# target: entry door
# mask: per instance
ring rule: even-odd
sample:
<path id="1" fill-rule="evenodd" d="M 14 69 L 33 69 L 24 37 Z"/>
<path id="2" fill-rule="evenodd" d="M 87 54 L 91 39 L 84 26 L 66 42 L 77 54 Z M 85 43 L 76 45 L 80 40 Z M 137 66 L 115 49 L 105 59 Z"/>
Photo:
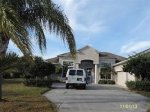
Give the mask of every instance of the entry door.
<path id="1" fill-rule="evenodd" d="M 87 80 L 88 84 L 91 83 L 92 83 L 92 68 L 88 68 L 86 69 L 87 71 Z"/>

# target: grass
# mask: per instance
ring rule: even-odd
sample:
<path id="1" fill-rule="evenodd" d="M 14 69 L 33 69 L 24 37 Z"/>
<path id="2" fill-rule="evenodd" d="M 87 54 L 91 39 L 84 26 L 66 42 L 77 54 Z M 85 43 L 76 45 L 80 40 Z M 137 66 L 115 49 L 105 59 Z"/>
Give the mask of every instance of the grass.
<path id="1" fill-rule="evenodd" d="M 150 98 L 150 92 L 140 91 L 136 91 L 136 93 L 140 94 L 149 98 Z M 149 100 L 149 105 L 147 111 L 145 112 L 150 112 L 150 102 Z"/>
<path id="2" fill-rule="evenodd" d="M 2 102 L 0 102 L 0 112 L 57 112 L 57 107 L 46 99 L 46 98 L 42 96 L 42 94 L 43 92 L 48 90 L 48 88 L 40 87 L 42 88 L 36 87 L 28 87 L 23 85 L 22 82 L 24 80 L 20 79 L 6 79 L 8 80 L 4 80 L 3 89 L 2 87 L 3 93 L 3 97 L 4 101 Z"/>

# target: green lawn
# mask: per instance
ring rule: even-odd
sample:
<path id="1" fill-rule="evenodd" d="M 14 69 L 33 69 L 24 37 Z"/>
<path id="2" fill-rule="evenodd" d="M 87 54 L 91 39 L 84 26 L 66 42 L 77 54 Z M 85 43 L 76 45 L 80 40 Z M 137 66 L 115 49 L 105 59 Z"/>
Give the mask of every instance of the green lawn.
<path id="1" fill-rule="evenodd" d="M 27 87 L 22 84 L 22 79 L 6 79 L 8 80 L 4 80 L 3 88 L 3 99 L 6 101 L 0 102 L 0 112 L 57 112 L 57 107 L 53 104 L 51 103 L 44 97 L 42 95 L 43 92 L 48 90 L 48 88 L 43 88 L 45 87 L 40 88 L 36 87 Z"/>
<path id="2" fill-rule="evenodd" d="M 140 94 L 149 98 L 150 98 L 150 92 L 138 91 L 136 93 Z M 149 106 L 147 110 L 147 112 L 150 112 L 150 100 L 149 102 Z"/>

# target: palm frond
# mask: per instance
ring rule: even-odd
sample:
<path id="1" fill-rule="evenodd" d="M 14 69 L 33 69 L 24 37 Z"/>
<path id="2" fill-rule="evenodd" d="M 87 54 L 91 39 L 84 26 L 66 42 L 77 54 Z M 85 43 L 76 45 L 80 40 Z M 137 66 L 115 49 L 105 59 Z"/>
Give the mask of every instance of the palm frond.
<path id="1" fill-rule="evenodd" d="M 29 40 L 30 40 L 27 33 L 27 30 L 29 30 L 36 33 L 36 38 L 37 38 L 40 50 L 42 51 L 46 49 L 46 41 L 45 37 L 44 30 L 47 29 L 52 33 L 53 32 L 58 36 L 61 38 L 65 45 L 67 43 L 68 46 L 73 57 L 74 56 L 76 55 L 76 45 L 72 29 L 71 28 L 69 25 L 69 21 L 65 14 L 63 12 L 61 8 L 50 0 L 1 0 L 1 5 L 3 8 L 3 4 L 8 4 L 12 11 L 10 14 L 15 19 L 11 19 L 13 21 L 9 22 L 9 29 L 6 30 L 9 31 L 13 31 L 13 33 L 7 32 L 8 37 L 12 38 L 12 39 L 18 46 L 21 51 L 31 53 L 31 44 Z M 18 37 L 18 39 L 14 39 L 17 35 Z M 5 19 L 8 20 L 6 21 L 10 20 L 10 18 Z M 20 40 L 21 42 L 19 43 L 18 41 Z M 20 46 L 23 45 L 23 47 Z M 14 32 L 15 30 L 15 34 Z"/>
<path id="2" fill-rule="evenodd" d="M 32 45 L 30 41 L 30 38 L 29 38 L 27 30 L 24 27 L 24 25 L 20 19 L 19 15 L 16 12 L 16 11 L 11 8 L 13 6 L 11 6 L 6 3 L 7 4 L 5 4 L 1 7 L 0 8 L 0 32 L 1 32 L 6 35 L 6 37 L 10 38 L 25 55 L 32 54 Z"/>

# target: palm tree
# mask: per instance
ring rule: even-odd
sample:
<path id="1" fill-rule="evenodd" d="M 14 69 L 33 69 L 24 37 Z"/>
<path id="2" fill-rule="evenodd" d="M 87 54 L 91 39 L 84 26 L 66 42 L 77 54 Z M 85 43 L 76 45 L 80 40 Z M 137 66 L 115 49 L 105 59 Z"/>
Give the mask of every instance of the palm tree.
<path id="1" fill-rule="evenodd" d="M 116 73 L 112 68 L 110 65 L 106 64 L 105 66 L 101 68 L 100 76 L 101 74 L 105 75 L 105 77 L 108 81 L 108 75 L 112 74 L 116 74 Z"/>
<path id="2" fill-rule="evenodd" d="M 0 80 L 1 78 L 0 85 L 0 101 L 2 98 L 2 77 L 4 73 L 14 72 L 17 71 L 18 61 L 19 58 L 18 57 L 15 53 L 8 53 L 5 55 L 0 57 Z"/>
<path id="3" fill-rule="evenodd" d="M 4 56 L 6 53 L 10 39 L 17 46 L 27 59 L 30 59 L 30 56 L 32 56 L 32 51 L 33 51 L 30 34 L 29 32 L 33 32 L 35 33 L 37 42 L 42 53 L 46 50 L 46 40 L 44 32 L 45 29 L 51 31 L 49 32 L 53 32 L 62 39 L 62 41 L 68 45 L 71 53 L 74 58 L 76 54 L 76 45 L 73 33 L 71 27 L 69 26 L 69 22 L 67 17 L 66 16 L 63 12 L 61 8 L 50 0 L 0 0 L 0 56 Z M 0 75 L 0 84 L 2 81 L 2 75 Z M 1 90 L 1 85 L 0 88 Z"/>
<path id="4" fill-rule="evenodd" d="M 76 52 L 76 46 L 74 36 L 71 27 L 69 26 L 69 22 L 67 17 L 66 16 L 63 12 L 61 8 L 50 0 L 0 0 L 0 55 L 4 55 L 6 53 L 8 45 L 10 40 L 12 40 L 26 57 L 31 55 L 33 50 L 32 48 L 31 37 L 29 37 L 29 32 L 33 32 L 35 33 L 37 42 L 42 53 L 45 49 L 46 51 L 46 41 L 44 31 L 44 29 L 48 29 L 51 32 L 53 32 L 63 40 L 63 42 L 68 44 L 72 56 L 75 56 Z"/>

